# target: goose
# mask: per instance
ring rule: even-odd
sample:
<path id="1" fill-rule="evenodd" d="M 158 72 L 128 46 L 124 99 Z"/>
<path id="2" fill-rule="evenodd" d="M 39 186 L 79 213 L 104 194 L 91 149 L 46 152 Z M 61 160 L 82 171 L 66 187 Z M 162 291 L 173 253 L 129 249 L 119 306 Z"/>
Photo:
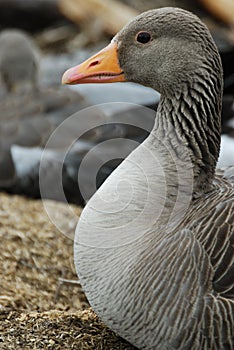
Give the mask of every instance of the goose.
<path id="1" fill-rule="evenodd" d="M 54 129 L 65 119 L 80 108 L 83 109 L 89 105 L 84 98 L 80 94 L 69 89 L 61 89 L 60 87 L 42 86 L 40 80 L 39 50 L 34 43 L 31 37 L 23 31 L 15 29 L 7 29 L 0 32 L 0 76 L 1 80 L 0 105 L 0 184 L 1 188 L 9 188 L 18 180 L 18 176 L 12 153 L 12 146 L 15 145 L 31 148 L 37 146 L 43 147 Z"/>
<path id="2" fill-rule="evenodd" d="M 78 223 L 74 240 L 74 256 L 77 273 L 91 306 L 104 323 L 139 349 L 187 349 L 191 350 L 210 349 L 234 349 L 234 343 L 234 195 L 233 168 L 220 171 L 215 171 L 220 147 L 222 84 L 222 69 L 219 53 L 207 28 L 194 14 L 178 8 L 163 8 L 139 14 L 116 35 L 108 46 L 81 64 L 70 69 L 63 74 L 62 82 L 68 84 L 99 83 L 132 81 L 152 88 L 162 93 L 155 119 L 155 125 L 146 140 L 131 153 L 106 180 L 85 206 Z"/>
<path id="3" fill-rule="evenodd" d="M 0 43 L 1 47 L 0 56 L 0 69 L 2 81 L 5 88 L 6 92 L 17 91 L 26 91 L 28 92 L 37 88 L 38 80 L 38 69 L 37 69 L 39 62 L 40 54 L 38 49 L 29 35 L 25 32 L 19 30 L 13 29 L 3 30 L 0 34 Z"/>

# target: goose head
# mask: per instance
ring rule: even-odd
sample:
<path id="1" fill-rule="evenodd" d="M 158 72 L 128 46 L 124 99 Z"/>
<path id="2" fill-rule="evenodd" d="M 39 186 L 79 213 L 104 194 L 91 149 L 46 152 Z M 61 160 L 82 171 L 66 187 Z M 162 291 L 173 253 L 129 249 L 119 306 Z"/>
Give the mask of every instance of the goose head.
<path id="1" fill-rule="evenodd" d="M 0 75 L 5 88 L 7 92 L 14 92 L 31 91 L 31 89 L 36 87 L 38 78 L 38 66 L 39 54 L 37 49 L 31 39 L 27 34 L 22 31 L 13 29 L 8 29 L 10 30 L 5 30 L 0 33 Z"/>
<path id="2" fill-rule="evenodd" d="M 216 74 L 221 78 L 222 71 L 220 60 L 217 49 L 207 28 L 196 16 L 191 13 L 181 9 L 171 8 L 161 8 L 163 9 L 151 10 L 141 14 L 123 28 L 113 39 L 110 45 L 80 65 L 72 68 L 65 72 L 62 81 L 67 84 L 96 83 L 121 82 L 128 81 L 138 83 L 152 88 L 158 91 L 165 96 L 171 96 L 180 92 L 184 84 L 196 82 L 198 73 L 206 76 L 211 69 L 216 69 Z"/>
<path id="3" fill-rule="evenodd" d="M 128 81 L 141 84 L 154 89 L 161 93 L 161 98 L 156 119 L 164 127 L 169 117 L 172 124 L 177 125 L 176 130 L 188 145 L 194 167 L 195 188 L 199 191 L 212 182 L 219 153 L 220 145 L 222 86 L 222 69 L 221 60 L 216 46 L 205 24 L 195 15 L 187 11 L 176 8 L 162 8 L 142 13 L 123 28 L 113 39 L 109 45 L 98 53 L 79 65 L 69 69 L 63 74 L 62 83 L 69 84 L 122 82 Z"/>

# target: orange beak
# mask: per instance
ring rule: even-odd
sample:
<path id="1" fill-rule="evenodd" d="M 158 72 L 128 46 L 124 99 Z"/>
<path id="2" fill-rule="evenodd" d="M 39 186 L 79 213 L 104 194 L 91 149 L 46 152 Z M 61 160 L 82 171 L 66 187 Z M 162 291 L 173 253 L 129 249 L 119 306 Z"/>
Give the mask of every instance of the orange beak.
<path id="1" fill-rule="evenodd" d="M 118 58 L 117 47 L 117 43 L 110 43 L 109 45 L 99 52 L 84 62 L 77 66 L 71 68 L 66 71 L 63 75 L 62 80 L 62 84 L 73 84 L 96 83 L 102 83 L 123 82 L 125 81 L 124 74 L 119 64 Z"/>

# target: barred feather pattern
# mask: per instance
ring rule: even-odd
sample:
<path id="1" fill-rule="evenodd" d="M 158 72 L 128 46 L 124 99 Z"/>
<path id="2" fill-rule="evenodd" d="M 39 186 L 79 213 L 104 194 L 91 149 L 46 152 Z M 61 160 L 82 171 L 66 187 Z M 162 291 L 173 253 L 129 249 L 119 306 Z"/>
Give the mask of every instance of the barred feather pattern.
<path id="1" fill-rule="evenodd" d="M 187 146 L 193 156 L 192 160 L 197 168 L 194 172 L 194 196 L 187 212 L 178 226 L 171 232 L 166 230 L 166 221 L 169 217 L 168 210 L 176 199 L 174 195 L 167 200 L 157 227 L 153 227 L 139 239 L 132 243 L 115 248 L 105 249 L 97 249 L 81 245 L 75 245 L 76 264 L 82 283 L 92 307 L 102 318 L 104 322 L 123 337 L 141 349 L 154 350 L 161 349 L 200 350 L 233 349 L 234 339 L 234 223 L 234 167 L 225 171 L 219 171 L 213 176 L 216 154 L 210 159 L 209 133 L 203 130 L 203 125 L 195 113 L 199 110 L 200 114 L 205 102 L 196 95 L 198 103 L 194 103 L 186 110 L 186 105 L 180 97 L 181 105 L 163 100 L 163 107 L 159 107 L 160 118 L 156 118 L 155 129 L 166 132 L 167 128 L 165 123 L 173 123 L 178 139 L 186 137 Z M 95 211 L 86 218 L 86 210 L 91 211 L 88 205 L 78 226 L 78 233 L 86 232 L 87 223 L 95 238 Z M 98 213 L 98 222 L 109 223 L 110 228 L 116 224 L 105 214 Z M 109 188 L 106 184 L 106 192 L 110 193 L 122 167 L 117 169 L 116 178 L 110 175 Z M 200 183 L 195 181 L 201 178 L 201 167 L 207 168 L 201 183 L 206 185 L 206 191 L 202 191 Z M 132 170 L 131 163 L 124 173 L 119 177 L 126 178 Z M 218 155 L 219 140 L 217 137 L 215 147 Z M 199 122 L 200 135 L 193 130 L 198 127 Z M 165 139 L 170 143 L 170 132 Z M 176 135 L 173 131 L 171 145 Z M 92 255 L 92 262 L 85 258 Z M 138 188 L 140 198 L 143 189 Z M 177 118 L 179 110 L 183 117 Z M 209 188 L 208 178 L 212 178 Z M 90 202 L 91 209 L 94 198 Z M 155 150 L 160 146 L 155 145 Z M 140 186 L 132 183 L 136 187 Z"/>
<path id="2" fill-rule="evenodd" d="M 160 349 L 201 350 L 208 350 L 233 349 L 234 339 L 234 250 L 233 246 L 234 238 L 234 183 L 220 174 L 215 177 L 213 190 L 204 197 L 194 199 L 182 222 L 171 232 L 167 234 L 164 228 L 149 233 L 137 241 L 125 246 L 111 249 L 97 249 L 80 245 L 75 246 L 76 263 L 82 283 L 92 307 L 102 318 L 104 322 L 118 333 L 140 349 L 155 350 Z M 80 258 L 88 254 L 92 257 L 92 262 Z M 229 171 L 234 172 L 234 167 Z M 92 289 L 90 283 L 92 279 Z M 111 304 L 111 313 L 109 308 Z"/>
<path id="3" fill-rule="evenodd" d="M 219 78 L 215 77 L 213 70 L 214 78 L 210 73 L 206 80 L 204 76 L 200 77 L 197 73 L 196 80 L 192 86 L 185 83 L 180 92 L 171 99 L 162 97 L 158 108 L 158 117 L 156 118 L 155 133 L 159 127 L 166 130 L 170 124 L 173 125 L 178 138 L 180 138 L 183 143 L 187 144 L 190 150 L 190 154 L 194 167 L 195 192 L 205 191 L 209 190 L 213 180 L 216 164 L 218 158 L 220 146 L 221 122 L 221 98 L 222 85 Z"/>

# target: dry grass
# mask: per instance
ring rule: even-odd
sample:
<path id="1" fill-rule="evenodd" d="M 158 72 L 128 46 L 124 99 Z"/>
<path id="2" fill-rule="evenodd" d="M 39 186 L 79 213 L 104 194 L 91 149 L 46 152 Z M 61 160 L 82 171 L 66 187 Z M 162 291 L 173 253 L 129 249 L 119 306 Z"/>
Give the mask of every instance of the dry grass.
<path id="1" fill-rule="evenodd" d="M 118 337 L 100 322 L 95 314 L 90 309 L 74 313 L 54 310 L 48 312 L 38 313 L 33 312 L 29 313 L 23 313 L 11 312 L 4 316 L 0 316 L 3 320 L 0 325 L 0 348 L 4 350 L 50 349 L 54 349 L 105 350 L 130 350 L 134 348 Z"/>
<path id="2" fill-rule="evenodd" d="M 78 282 L 73 263 L 73 245 L 74 219 L 66 214 L 65 205 L 60 203 L 50 202 L 57 218 L 63 222 L 67 235 L 61 234 L 50 221 L 45 212 L 41 201 L 31 200 L 16 196 L 10 196 L 0 193 L 0 244 L 1 248 L 0 261 L 0 349 L 6 350 L 11 349 L 19 350 L 34 349 L 104 349 L 108 350 L 115 349 L 134 349 L 131 346 L 118 337 L 101 323 L 96 316 L 90 309 L 84 294 Z M 74 211 L 79 215 L 81 208 L 73 207 Z"/>

